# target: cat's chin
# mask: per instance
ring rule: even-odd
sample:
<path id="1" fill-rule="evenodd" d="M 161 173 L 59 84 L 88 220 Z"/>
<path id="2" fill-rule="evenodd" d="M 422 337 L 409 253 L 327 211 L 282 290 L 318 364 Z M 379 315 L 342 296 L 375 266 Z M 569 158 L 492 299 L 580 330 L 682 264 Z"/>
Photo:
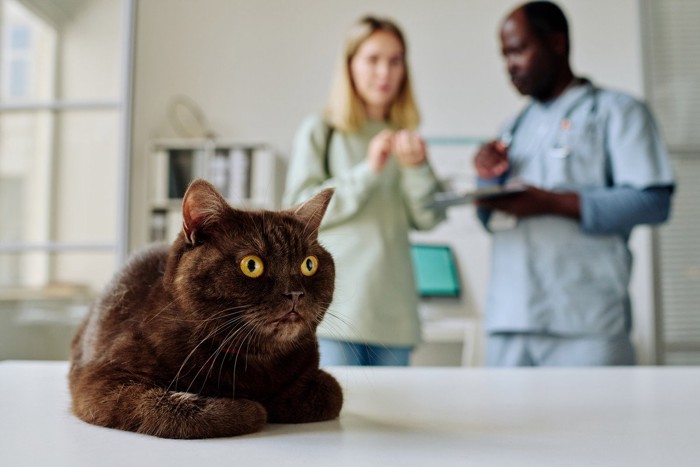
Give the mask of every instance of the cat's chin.
<path id="1" fill-rule="evenodd" d="M 286 317 L 276 322 L 273 333 L 275 339 L 281 342 L 293 341 L 300 338 L 308 328 L 299 317 L 295 318 L 286 318 Z"/>
<path id="2" fill-rule="evenodd" d="M 300 322 L 302 319 L 298 312 L 293 309 L 284 316 L 276 321 L 279 325 L 293 325 Z"/>
<path id="3" fill-rule="evenodd" d="M 273 323 L 269 331 L 270 341 L 274 341 L 281 345 L 294 345 L 301 340 L 306 340 L 313 333 L 312 329 L 315 328 L 300 316 L 287 316 Z"/>

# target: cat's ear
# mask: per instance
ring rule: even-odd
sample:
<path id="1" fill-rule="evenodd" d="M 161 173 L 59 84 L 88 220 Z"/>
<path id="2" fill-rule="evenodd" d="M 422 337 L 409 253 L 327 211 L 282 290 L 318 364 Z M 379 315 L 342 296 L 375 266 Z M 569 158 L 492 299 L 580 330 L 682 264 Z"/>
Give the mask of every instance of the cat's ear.
<path id="1" fill-rule="evenodd" d="M 294 216 L 295 215 L 302 218 L 313 233 L 317 233 L 319 227 L 327 208 L 334 193 L 334 188 L 328 188 L 318 192 L 315 196 L 293 209 Z"/>
<path id="2" fill-rule="evenodd" d="M 229 207 L 226 201 L 209 182 L 201 179 L 196 179 L 189 186 L 184 196 L 182 208 L 183 220 L 183 232 L 188 243 L 195 244 L 197 238 L 197 234 L 203 230 L 206 226 L 216 222 Z"/>

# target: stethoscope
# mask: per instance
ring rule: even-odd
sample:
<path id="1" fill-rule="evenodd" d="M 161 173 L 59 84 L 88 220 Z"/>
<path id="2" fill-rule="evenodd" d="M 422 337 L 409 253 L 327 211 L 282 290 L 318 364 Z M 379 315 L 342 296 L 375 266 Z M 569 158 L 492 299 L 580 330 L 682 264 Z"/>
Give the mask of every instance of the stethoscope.
<path id="1" fill-rule="evenodd" d="M 585 78 L 581 78 L 578 82 L 583 82 L 583 85 L 587 87 L 586 91 L 570 105 L 560 122 L 560 127 L 554 142 L 551 152 L 551 156 L 558 159 L 564 159 L 570 156 L 573 151 L 572 125 L 571 116 L 589 97 L 592 98 L 592 105 L 588 116 L 595 115 L 598 105 L 598 88 L 591 83 L 591 81 Z M 508 130 L 501 136 L 500 140 L 507 148 L 511 145 L 514 137 L 524 117 L 532 106 L 532 102 L 520 112 Z"/>

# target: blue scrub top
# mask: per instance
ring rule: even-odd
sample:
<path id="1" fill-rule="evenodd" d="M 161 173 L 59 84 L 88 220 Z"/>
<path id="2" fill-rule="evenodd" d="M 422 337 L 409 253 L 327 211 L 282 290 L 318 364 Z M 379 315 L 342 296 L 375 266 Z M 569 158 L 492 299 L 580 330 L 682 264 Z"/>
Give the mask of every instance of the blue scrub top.
<path id="1" fill-rule="evenodd" d="M 630 329 L 631 317 L 628 289 L 631 270 L 631 257 L 627 244 L 628 232 L 606 235 L 590 235 L 583 232 L 577 220 L 556 216 L 539 216 L 520 219 L 513 229 L 494 232 L 491 283 L 487 302 L 486 327 L 489 332 L 533 332 L 566 335 L 617 335 Z M 519 117 L 505 127 L 506 133 L 512 131 L 509 152 L 511 167 L 506 182 L 518 180 L 544 189 L 581 192 L 593 188 L 616 187 L 644 188 L 673 185 L 674 179 L 667 152 L 656 125 L 646 105 L 625 94 L 596 88 L 588 83 L 570 88 L 554 101 L 543 103 L 533 101 Z"/>

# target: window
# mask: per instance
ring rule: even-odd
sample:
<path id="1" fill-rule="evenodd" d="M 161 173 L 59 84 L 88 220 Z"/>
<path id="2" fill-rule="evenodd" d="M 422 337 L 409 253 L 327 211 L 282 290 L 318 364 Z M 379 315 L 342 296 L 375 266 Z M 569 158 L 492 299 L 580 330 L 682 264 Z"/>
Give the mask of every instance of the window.
<path id="1" fill-rule="evenodd" d="M 0 0 L 0 190 L 0 254 L 0 358 L 67 358 L 71 334 L 90 301 L 109 279 L 124 255 L 125 215 L 120 211 L 125 204 L 128 137 L 128 63 L 133 10 L 131 1 L 99 0 Z"/>

